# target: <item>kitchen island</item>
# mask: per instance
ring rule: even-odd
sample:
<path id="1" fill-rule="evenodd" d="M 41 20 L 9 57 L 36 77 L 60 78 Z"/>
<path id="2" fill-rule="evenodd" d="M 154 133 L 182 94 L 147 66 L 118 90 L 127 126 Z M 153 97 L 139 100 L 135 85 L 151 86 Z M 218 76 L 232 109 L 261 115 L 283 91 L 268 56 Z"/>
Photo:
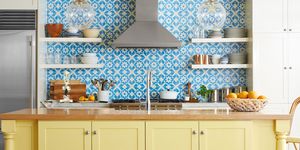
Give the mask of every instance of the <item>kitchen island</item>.
<path id="1" fill-rule="evenodd" d="M 290 129 L 290 121 L 291 117 L 288 112 L 271 111 L 267 110 L 255 113 L 235 112 L 228 109 L 170 110 L 151 111 L 150 114 L 146 111 L 138 110 L 117 110 L 106 108 L 101 109 L 26 109 L 0 115 L 2 122 L 2 131 L 4 134 L 6 150 L 111 150 L 204 150 L 215 150 L 219 149 L 226 150 L 286 150 L 286 138 Z"/>

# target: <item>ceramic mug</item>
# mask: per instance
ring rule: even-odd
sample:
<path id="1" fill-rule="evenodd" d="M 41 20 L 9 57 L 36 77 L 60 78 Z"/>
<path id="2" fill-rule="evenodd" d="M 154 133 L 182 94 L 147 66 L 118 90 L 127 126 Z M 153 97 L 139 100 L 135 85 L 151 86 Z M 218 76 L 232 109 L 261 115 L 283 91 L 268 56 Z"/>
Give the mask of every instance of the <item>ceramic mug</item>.
<path id="1" fill-rule="evenodd" d="M 111 91 L 99 91 L 98 94 L 98 101 L 105 102 L 110 102 L 109 96 L 110 92 Z"/>
<path id="2" fill-rule="evenodd" d="M 220 64 L 220 62 L 221 56 L 219 55 L 213 55 L 212 58 L 212 63 L 215 64 Z"/>

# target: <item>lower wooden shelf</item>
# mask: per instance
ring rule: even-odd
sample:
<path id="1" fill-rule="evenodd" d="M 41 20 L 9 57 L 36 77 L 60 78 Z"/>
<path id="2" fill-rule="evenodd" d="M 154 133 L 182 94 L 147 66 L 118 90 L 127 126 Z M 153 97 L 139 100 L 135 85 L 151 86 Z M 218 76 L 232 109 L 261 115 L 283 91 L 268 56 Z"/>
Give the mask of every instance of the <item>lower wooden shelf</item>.
<path id="1" fill-rule="evenodd" d="M 220 69 L 225 68 L 223 69 L 229 68 L 233 68 L 231 69 L 238 68 L 251 68 L 251 65 L 249 64 L 214 64 L 204 65 L 192 64 L 191 67 L 193 69 Z"/>

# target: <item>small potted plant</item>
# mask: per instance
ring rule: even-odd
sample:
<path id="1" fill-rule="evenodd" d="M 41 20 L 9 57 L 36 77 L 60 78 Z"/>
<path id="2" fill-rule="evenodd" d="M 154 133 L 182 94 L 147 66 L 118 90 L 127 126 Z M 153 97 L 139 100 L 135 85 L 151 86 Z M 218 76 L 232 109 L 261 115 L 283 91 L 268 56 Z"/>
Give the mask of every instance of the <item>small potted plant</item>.
<path id="1" fill-rule="evenodd" d="M 213 90 L 208 90 L 206 86 L 204 85 L 200 86 L 200 89 L 198 89 L 197 94 L 198 95 L 202 96 L 201 97 L 201 102 L 208 102 L 208 101 L 213 93 Z"/>

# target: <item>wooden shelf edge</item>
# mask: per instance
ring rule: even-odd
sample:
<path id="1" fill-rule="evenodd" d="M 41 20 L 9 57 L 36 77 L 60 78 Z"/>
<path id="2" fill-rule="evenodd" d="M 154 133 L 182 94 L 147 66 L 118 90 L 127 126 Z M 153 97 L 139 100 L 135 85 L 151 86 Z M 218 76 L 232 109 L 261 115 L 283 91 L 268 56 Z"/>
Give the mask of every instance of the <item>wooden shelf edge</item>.
<path id="1" fill-rule="evenodd" d="M 249 42 L 249 38 L 192 38 L 191 43 L 233 43 L 238 42 L 236 43 L 241 42 Z"/>
<path id="2" fill-rule="evenodd" d="M 97 68 L 103 68 L 104 66 L 104 64 L 43 64 L 39 66 L 39 68 L 46 69 L 64 69 L 62 68 L 71 69 L 82 69 Z"/>
<path id="3" fill-rule="evenodd" d="M 59 43 L 66 42 L 82 43 L 101 43 L 102 41 L 102 39 L 100 38 L 71 38 L 65 37 L 67 38 L 39 38 L 39 41 L 44 42 L 61 42 Z"/>
<path id="4" fill-rule="evenodd" d="M 206 65 L 200 65 L 192 64 L 191 67 L 193 69 L 237 69 L 242 68 L 240 69 L 246 68 L 244 69 L 248 68 L 251 68 L 251 65 L 249 64 L 228 64 L 212 65 L 214 64 Z"/>

